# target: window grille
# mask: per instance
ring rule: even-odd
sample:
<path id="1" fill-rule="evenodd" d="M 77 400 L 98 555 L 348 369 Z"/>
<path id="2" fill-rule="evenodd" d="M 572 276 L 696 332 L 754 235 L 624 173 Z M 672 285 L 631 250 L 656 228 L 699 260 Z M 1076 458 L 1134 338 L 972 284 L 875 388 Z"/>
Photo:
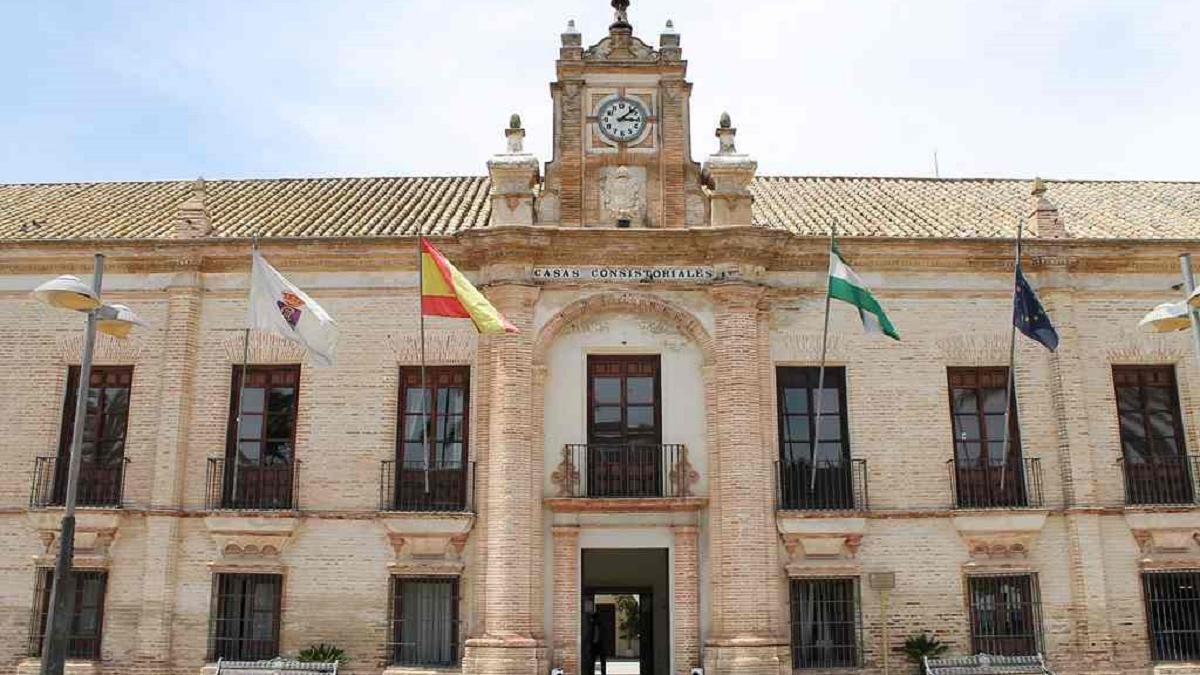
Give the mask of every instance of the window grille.
<path id="1" fill-rule="evenodd" d="M 1041 653 L 1040 616 L 1040 600 L 1036 579 L 1033 575 L 974 576 L 968 579 L 970 620 L 973 653 L 983 653 L 997 655 L 1032 655 Z"/>
<path id="2" fill-rule="evenodd" d="M 852 667 L 860 665 L 861 640 L 860 602 L 857 578 L 830 578 L 826 579 L 792 579 L 790 587 L 792 668 L 821 668 Z"/>
<path id="3" fill-rule="evenodd" d="M 73 598 L 71 619 L 68 632 L 67 653 L 68 658 L 95 660 L 100 658 L 100 652 L 107 573 L 99 570 L 73 570 L 71 574 Z M 36 575 L 33 614 L 30 633 L 29 654 L 34 657 L 40 656 L 47 622 L 51 590 L 54 573 L 53 568 L 39 568 Z"/>
<path id="4" fill-rule="evenodd" d="M 282 576 L 273 574 L 239 574 L 221 573 L 214 576 L 210 637 L 210 660 L 260 660 L 273 658 L 279 655 L 279 633 L 280 625 Z"/>
<path id="5" fill-rule="evenodd" d="M 1156 661 L 1200 661 L 1200 570 L 1186 570 L 1165 572 L 1148 572 L 1143 574 L 1144 600 L 1151 647 L 1152 658 Z"/>
<path id="6" fill-rule="evenodd" d="M 392 665 L 449 666 L 459 663 L 459 625 L 458 621 L 459 579 L 452 577 L 392 577 L 391 582 L 391 604 L 389 621 L 391 625 L 389 651 Z"/>

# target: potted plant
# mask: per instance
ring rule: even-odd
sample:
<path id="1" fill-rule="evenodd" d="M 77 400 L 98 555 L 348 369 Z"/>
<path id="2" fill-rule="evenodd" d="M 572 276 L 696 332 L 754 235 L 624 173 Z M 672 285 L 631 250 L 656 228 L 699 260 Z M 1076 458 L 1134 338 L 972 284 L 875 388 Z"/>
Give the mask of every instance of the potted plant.
<path id="1" fill-rule="evenodd" d="M 925 633 L 909 636 L 905 641 L 902 649 L 908 660 L 916 665 L 918 674 L 923 673 L 923 663 L 925 657 L 935 658 L 947 652 L 950 647 L 934 637 Z"/>
<path id="2" fill-rule="evenodd" d="M 321 663 L 331 663 L 335 662 L 341 664 L 347 663 L 348 659 L 344 651 L 332 644 L 321 643 L 313 644 L 300 651 L 295 660 L 300 662 Z"/>

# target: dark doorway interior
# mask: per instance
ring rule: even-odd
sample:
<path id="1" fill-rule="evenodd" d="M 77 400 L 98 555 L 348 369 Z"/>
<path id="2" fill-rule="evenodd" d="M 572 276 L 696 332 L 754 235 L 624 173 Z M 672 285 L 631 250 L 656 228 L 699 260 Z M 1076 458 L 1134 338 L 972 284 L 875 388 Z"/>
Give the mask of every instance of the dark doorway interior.
<path id="1" fill-rule="evenodd" d="M 668 549 L 583 549 L 582 554 L 581 675 L 666 675 L 669 671 Z"/>

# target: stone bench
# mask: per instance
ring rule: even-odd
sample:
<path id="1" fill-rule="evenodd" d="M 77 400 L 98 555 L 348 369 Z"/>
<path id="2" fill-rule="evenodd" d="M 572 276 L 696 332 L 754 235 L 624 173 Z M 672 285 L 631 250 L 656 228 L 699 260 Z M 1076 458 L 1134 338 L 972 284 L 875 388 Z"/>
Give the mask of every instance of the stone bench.
<path id="1" fill-rule="evenodd" d="M 322 673 L 337 675 L 339 663 L 318 663 L 291 661 L 279 658 L 262 661 L 227 661 L 223 659 L 217 662 L 214 675 L 284 675 Z"/>
<path id="2" fill-rule="evenodd" d="M 1053 675 L 1040 654 L 1028 656 L 1003 656 L 982 654 L 972 656 L 941 658 L 924 658 L 924 674 L 931 675 Z"/>

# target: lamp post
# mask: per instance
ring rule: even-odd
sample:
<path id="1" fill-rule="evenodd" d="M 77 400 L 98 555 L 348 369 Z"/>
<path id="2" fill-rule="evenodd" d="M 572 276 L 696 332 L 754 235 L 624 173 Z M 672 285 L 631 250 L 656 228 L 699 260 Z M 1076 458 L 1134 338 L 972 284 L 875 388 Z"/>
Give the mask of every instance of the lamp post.
<path id="1" fill-rule="evenodd" d="M 71 618 L 73 612 L 73 580 L 70 573 L 72 566 L 78 481 L 81 459 L 81 446 L 86 415 L 92 361 L 97 329 L 123 339 L 134 325 L 145 325 L 133 311 L 122 305 L 105 305 L 100 299 L 104 262 L 104 254 L 95 254 L 91 288 L 73 276 L 62 276 L 41 285 L 32 293 L 35 298 L 52 307 L 85 312 L 87 319 L 73 423 L 63 515 L 43 637 L 40 675 L 63 675 Z"/>

